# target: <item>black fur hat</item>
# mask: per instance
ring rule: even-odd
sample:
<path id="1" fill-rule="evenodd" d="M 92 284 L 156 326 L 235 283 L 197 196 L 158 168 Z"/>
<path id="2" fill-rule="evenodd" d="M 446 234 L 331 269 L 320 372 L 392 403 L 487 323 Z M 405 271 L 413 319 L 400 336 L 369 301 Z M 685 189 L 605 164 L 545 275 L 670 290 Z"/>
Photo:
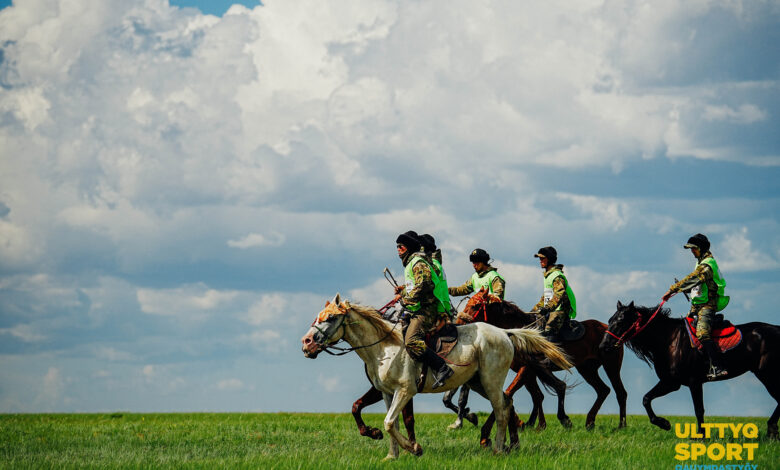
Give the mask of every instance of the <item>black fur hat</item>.
<path id="1" fill-rule="evenodd" d="M 420 251 L 421 245 L 418 234 L 414 231 L 408 231 L 397 236 L 396 243 L 401 244 L 407 247 L 407 249 L 413 252 Z"/>
<path id="2" fill-rule="evenodd" d="M 555 248 L 551 246 L 543 247 L 538 250 L 538 252 L 533 256 L 540 258 L 544 257 L 548 259 L 549 265 L 555 264 L 557 260 L 557 252 Z"/>
<path id="3" fill-rule="evenodd" d="M 436 251 L 437 247 L 433 236 L 429 234 L 423 234 L 418 237 L 422 247 L 426 253 L 432 253 Z"/>
<path id="4" fill-rule="evenodd" d="M 685 249 L 694 248 L 694 247 L 698 248 L 703 252 L 707 252 L 710 247 L 710 243 L 707 237 L 700 233 L 698 233 L 693 236 L 689 238 L 687 243 L 684 246 Z"/>
<path id="5" fill-rule="evenodd" d="M 475 262 L 481 262 L 486 264 L 489 262 L 490 258 L 489 254 L 484 250 L 480 248 L 475 248 L 471 253 L 469 257 L 470 262 L 474 263 Z"/>

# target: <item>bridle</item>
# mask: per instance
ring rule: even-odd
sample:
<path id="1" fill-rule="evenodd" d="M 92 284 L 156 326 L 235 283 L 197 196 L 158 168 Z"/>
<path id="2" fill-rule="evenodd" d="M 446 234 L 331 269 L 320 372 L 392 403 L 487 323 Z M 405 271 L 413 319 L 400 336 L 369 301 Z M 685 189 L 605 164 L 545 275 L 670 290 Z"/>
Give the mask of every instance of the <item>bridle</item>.
<path id="1" fill-rule="evenodd" d="M 336 345 L 344 340 L 347 322 L 345 321 L 346 317 L 346 310 L 343 310 L 339 307 L 344 313 L 340 315 L 330 315 L 341 317 L 340 324 L 334 328 L 333 333 L 329 335 L 318 326 L 317 318 L 312 322 L 311 326 L 321 333 L 324 338 L 324 343 L 314 342 L 320 347 L 322 351 L 334 356 L 342 356 L 356 350 L 371 347 L 382 342 L 390 336 L 400 322 L 394 324 L 393 328 L 383 337 L 371 344 L 345 348 L 337 346 Z M 342 329 L 342 334 L 340 339 L 329 344 L 326 343 L 338 329 Z M 338 351 L 339 352 L 332 352 L 331 349 Z M 389 305 L 384 306 L 388 307 Z"/>
<path id="2" fill-rule="evenodd" d="M 632 340 L 646 328 L 655 317 L 661 309 L 665 302 L 663 299 L 662 301 L 654 313 L 642 324 L 643 317 L 640 311 L 636 310 L 637 318 L 627 330 L 620 336 L 618 336 L 608 329 L 605 332 L 617 339 L 616 346 L 617 347 L 621 346 L 624 342 Z M 627 336 L 630 334 L 631 332 L 631 336 Z"/>

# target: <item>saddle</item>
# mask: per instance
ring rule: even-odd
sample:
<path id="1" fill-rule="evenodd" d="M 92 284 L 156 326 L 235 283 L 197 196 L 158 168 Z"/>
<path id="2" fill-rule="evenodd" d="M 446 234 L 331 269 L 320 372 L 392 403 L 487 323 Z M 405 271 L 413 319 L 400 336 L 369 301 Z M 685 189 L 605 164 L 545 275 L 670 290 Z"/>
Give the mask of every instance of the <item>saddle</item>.
<path id="1" fill-rule="evenodd" d="M 738 346 L 742 340 L 742 335 L 741 331 L 728 321 L 723 319 L 723 315 L 716 315 L 716 320 L 712 328 L 711 337 L 713 341 L 722 353 L 724 353 Z M 703 349 L 701 342 L 696 336 L 695 319 L 686 316 L 685 321 L 686 328 L 692 347 L 701 350 Z"/>
<path id="2" fill-rule="evenodd" d="M 564 323 L 558 333 L 557 336 L 560 342 L 569 342 L 576 341 L 582 338 L 585 333 L 585 329 L 582 323 L 572 319 L 570 319 Z"/>
<path id="3" fill-rule="evenodd" d="M 428 333 L 425 338 L 426 346 L 444 359 L 451 351 L 457 343 L 458 337 L 458 332 L 455 324 L 449 322 L 442 318 L 438 323 L 435 329 Z M 421 390 L 426 381 L 429 368 L 427 364 L 423 363 L 421 371 L 416 383 L 418 391 Z"/>
<path id="4" fill-rule="evenodd" d="M 548 338 L 551 342 L 560 343 L 571 342 L 579 340 L 585 335 L 585 329 L 582 323 L 572 319 L 567 319 L 563 324 L 556 334 Z M 545 322 L 546 324 L 546 317 Z"/>

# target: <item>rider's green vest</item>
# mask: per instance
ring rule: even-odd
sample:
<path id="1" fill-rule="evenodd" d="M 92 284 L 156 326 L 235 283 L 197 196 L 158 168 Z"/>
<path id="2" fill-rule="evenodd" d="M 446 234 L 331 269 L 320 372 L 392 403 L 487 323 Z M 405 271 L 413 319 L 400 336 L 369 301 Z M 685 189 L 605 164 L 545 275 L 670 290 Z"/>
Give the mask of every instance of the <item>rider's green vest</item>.
<path id="1" fill-rule="evenodd" d="M 499 278 L 503 281 L 505 281 L 503 277 L 494 270 L 490 270 L 481 277 L 477 272 L 473 273 L 471 279 L 471 284 L 474 291 L 475 292 L 479 291 L 480 289 L 485 288 L 489 293 L 493 293 L 492 283 L 495 278 Z"/>
<path id="2" fill-rule="evenodd" d="M 434 285 L 434 289 L 433 293 L 437 300 L 437 311 L 449 314 L 451 307 L 447 284 L 445 279 L 438 273 L 444 273 L 441 270 L 437 271 L 425 258 L 418 256 L 413 256 L 406 266 L 404 271 L 406 291 L 410 292 L 415 286 L 413 270 L 413 266 L 418 262 L 423 262 L 427 264 L 430 270 L 432 279 Z M 419 302 L 415 304 L 406 305 L 407 310 L 414 312 L 422 308 Z"/>
<path id="3" fill-rule="evenodd" d="M 556 269 L 550 272 L 544 279 L 544 294 L 545 304 L 553 297 L 553 283 L 555 279 L 559 277 L 563 278 L 567 296 L 570 304 L 571 310 L 569 313 L 570 318 L 573 319 L 576 317 L 576 299 L 572 290 L 567 280 L 562 271 Z M 562 310 L 563 302 L 559 302 L 556 311 Z"/>
<path id="4" fill-rule="evenodd" d="M 697 263 L 697 267 L 701 264 L 706 264 L 711 268 L 713 275 L 713 280 L 717 286 L 717 311 L 723 310 L 729 302 L 730 297 L 724 295 L 726 283 L 720 272 L 715 259 L 711 257 L 707 257 Z M 696 287 L 691 291 L 691 302 L 695 305 L 706 304 L 709 300 L 709 289 L 706 283 L 702 283 Z"/>

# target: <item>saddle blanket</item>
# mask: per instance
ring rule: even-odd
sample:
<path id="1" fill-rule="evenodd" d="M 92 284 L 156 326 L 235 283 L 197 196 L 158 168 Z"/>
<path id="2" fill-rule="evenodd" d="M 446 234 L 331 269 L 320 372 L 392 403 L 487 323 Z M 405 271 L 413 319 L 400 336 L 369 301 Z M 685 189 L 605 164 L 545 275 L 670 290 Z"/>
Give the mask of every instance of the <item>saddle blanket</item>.
<path id="1" fill-rule="evenodd" d="M 722 353 L 724 353 L 734 348 L 740 344 L 742 339 L 742 333 L 734 325 L 725 320 L 720 327 L 712 328 L 711 337 Z M 702 345 L 698 338 L 697 339 L 693 318 L 686 317 L 686 328 L 692 347 L 702 350 Z"/>

